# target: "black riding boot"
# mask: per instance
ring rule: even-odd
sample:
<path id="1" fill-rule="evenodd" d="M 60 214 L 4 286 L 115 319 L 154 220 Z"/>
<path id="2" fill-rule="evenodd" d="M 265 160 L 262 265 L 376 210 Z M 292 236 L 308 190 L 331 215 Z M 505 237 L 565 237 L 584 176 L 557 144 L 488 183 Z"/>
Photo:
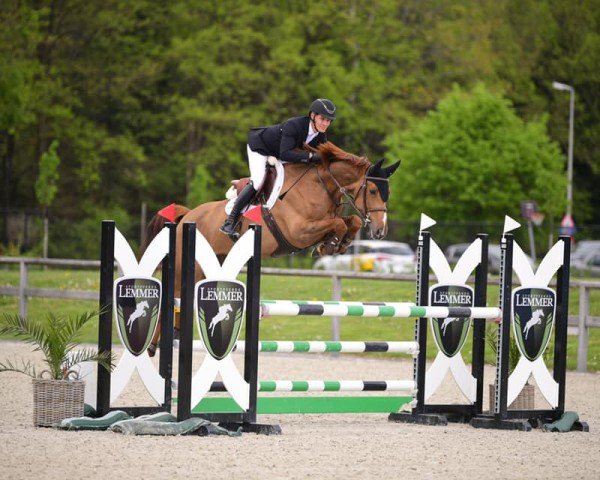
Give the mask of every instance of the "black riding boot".
<path id="1" fill-rule="evenodd" d="M 256 193 L 256 191 L 253 186 L 252 182 L 249 182 L 239 194 L 228 217 L 224 223 L 220 228 L 220 231 L 224 233 L 236 241 L 240 236 L 239 232 L 236 231 L 236 227 L 242 210 L 248 205 Z"/>

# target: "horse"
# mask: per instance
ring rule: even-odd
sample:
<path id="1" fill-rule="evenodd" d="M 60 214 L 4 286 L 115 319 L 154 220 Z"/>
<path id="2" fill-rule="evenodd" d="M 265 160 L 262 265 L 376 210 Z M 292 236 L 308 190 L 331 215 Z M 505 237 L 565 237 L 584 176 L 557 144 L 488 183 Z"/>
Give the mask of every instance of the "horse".
<path id="1" fill-rule="evenodd" d="M 214 336 L 214 330 L 218 324 L 222 321 L 229 319 L 229 315 L 232 311 L 231 304 L 225 304 L 220 307 L 217 313 L 211 320 L 208 328 L 211 332 L 211 336 Z"/>
<path id="2" fill-rule="evenodd" d="M 131 333 L 134 323 L 137 319 L 141 317 L 145 317 L 147 313 L 147 310 L 149 307 L 148 301 L 144 300 L 136 304 L 136 308 L 132 314 L 129 317 L 127 321 L 126 327 L 129 327 L 129 333 Z"/>
<path id="3" fill-rule="evenodd" d="M 531 319 L 527 321 L 524 330 L 523 329 L 524 338 L 526 341 L 529 331 L 534 325 L 541 324 L 542 319 L 543 315 L 543 310 L 541 309 L 536 309 L 532 314 L 532 315 Z"/>
<path id="4" fill-rule="evenodd" d="M 442 331 L 442 335 L 445 336 L 445 333 L 447 328 L 450 324 L 451 323 L 458 320 L 458 318 L 456 317 L 449 317 L 445 319 L 444 320 L 441 327 Z"/>
<path id="5" fill-rule="evenodd" d="M 400 165 L 399 161 L 389 167 L 383 167 L 383 159 L 374 164 L 366 157 L 348 153 L 329 141 L 314 149 L 305 145 L 308 150 L 320 153 L 321 162 L 308 164 L 290 163 L 284 165 L 285 179 L 277 200 L 269 211 L 263 208 L 262 215 L 268 228 L 262 228 L 261 251 L 262 256 L 278 256 L 314 247 L 318 255 L 330 255 L 345 252 L 357 233 L 363 225 L 367 227 L 369 236 L 374 239 L 383 239 L 387 233 L 387 202 L 389 194 L 389 178 Z M 227 200 L 204 203 L 190 210 L 180 205 L 170 206 L 170 219 L 157 214 L 149 224 L 146 237 L 148 244 L 158 233 L 168 219 L 177 223 L 175 286 L 175 295 L 180 297 L 183 224 L 189 222 L 194 222 L 200 232 L 207 240 L 219 259 L 225 258 L 233 246 L 233 240 L 219 231 L 219 227 L 226 219 L 225 207 Z M 154 355 L 160 334 L 158 327 L 148 350 L 150 355 Z M 240 234 L 246 233 L 251 221 L 243 217 L 241 221 Z M 196 282 L 204 278 L 201 268 L 196 264 Z M 354 210 L 354 214 L 344 215 L 342 210 L 348 206 Z M 175 329 L 179 329 L 179 315 L 175 314 Z"/>

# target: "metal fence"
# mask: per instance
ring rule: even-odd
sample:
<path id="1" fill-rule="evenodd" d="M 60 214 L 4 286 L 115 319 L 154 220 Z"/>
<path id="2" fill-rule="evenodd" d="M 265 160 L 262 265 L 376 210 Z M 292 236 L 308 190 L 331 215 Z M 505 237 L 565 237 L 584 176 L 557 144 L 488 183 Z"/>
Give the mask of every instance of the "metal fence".
<path id="1" fill-rule="evenodd" d="M 47 259 L 22 257 L 0 257 L 0 265 L 19 265 L 20 278 L 18 287 L 0 286 L 0 296 L 18 296 L 19 314 L 23 317 L 27 316 L 27 306 L 28 298 L 33 297 L 55 298 L 77 300 L 99 300 L 99 292 L 95 291 L 34 288 L 28 286 L 28 266 L 42 266 L 61 267 L 65 269 L 92 269 L 99 270 L 101 262 L 93 260 Z M 590 328 L 600 328 L 600 316 L 593 316 L 590 310 L 590 295 L 593 290 L 600 290 L 600 281 L 571 280 L 570 288 L 579 290 L 579 304 L 578 315 L 569 315 L 569 334 L 578 336 L 577 365 L 577 372 L 587 372 L 588 343 Z M 316 277 L 331 278 L 332 288 L 331 300 L 341 300 L 342 286 L 342 279 L 392 280 L 415 283 L 415 275 L 389 274 L 381 274 L 362 272 L 339 272 L 298 269 L 288 269 L 263 267 L 261 271 L 263 275 Z M 331 325 L 332 340 L 339 341 L 340 337 L 340 323 L 339 318 L 333 316 Z M 487 284 L 499 285 L 498 278 L 490 277 Z"/>

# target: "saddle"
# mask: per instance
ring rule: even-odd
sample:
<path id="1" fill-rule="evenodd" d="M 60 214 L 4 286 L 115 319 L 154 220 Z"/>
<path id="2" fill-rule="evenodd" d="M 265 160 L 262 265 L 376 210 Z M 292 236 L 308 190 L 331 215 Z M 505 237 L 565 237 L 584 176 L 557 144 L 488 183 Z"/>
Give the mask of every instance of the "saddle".
<path id="1" fill-rule="evenodd" d="M 270 210 L 279 198 L 279 194 L 283 185 L 284 177 L 284 169 L 282 163 L 274 161 L 272 162 L 270 157 L 267 167 L 265 179 L 263 185 L 245 211 L 255 208 L 256 205 L 261 207 L 256 212 L 260 212 L 260 216 L 275 238 L 278 243 L 278 247 L 272 256 L 276 257 L 298 252 L 303 250 L 291 244 L 285 237 L 278 226 Z M 230 209 L 240 192 L 250 181 L 249 177 L 231 181 L 232 185 L 225 196 L 229 201 L 226 207 L 226 213 L 229 213 Z"/>
<path id="2" fill-rule="evenodd" d="M 275 181 L 277 177 L 277 172 L 275 166 L 269 165 L 268 164 L 264 183 L 258 191 L 251 203 L 254 205 L 261 205 L 266 204 L 272 193 L 275 185 Z M 232 187 L 235 192 L 234 198 L 238 196 L 243 188 L 250 182 L 250 177 L 246 177 L 231 181 Z"/>

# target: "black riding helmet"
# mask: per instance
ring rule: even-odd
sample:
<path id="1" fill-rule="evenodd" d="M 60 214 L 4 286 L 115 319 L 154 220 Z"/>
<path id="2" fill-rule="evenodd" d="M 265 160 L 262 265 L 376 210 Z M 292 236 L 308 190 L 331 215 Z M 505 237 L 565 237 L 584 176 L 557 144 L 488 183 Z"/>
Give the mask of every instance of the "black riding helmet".
<path id="1" fill-rule="evenodd" d="M 321 115 L 326 118 L 333 121 L 336 117 L 336 108 L 334 104 L 329 100 L 324 98 L 320 98 L 313 101 L 310 106 L 310 111 Z"/>

